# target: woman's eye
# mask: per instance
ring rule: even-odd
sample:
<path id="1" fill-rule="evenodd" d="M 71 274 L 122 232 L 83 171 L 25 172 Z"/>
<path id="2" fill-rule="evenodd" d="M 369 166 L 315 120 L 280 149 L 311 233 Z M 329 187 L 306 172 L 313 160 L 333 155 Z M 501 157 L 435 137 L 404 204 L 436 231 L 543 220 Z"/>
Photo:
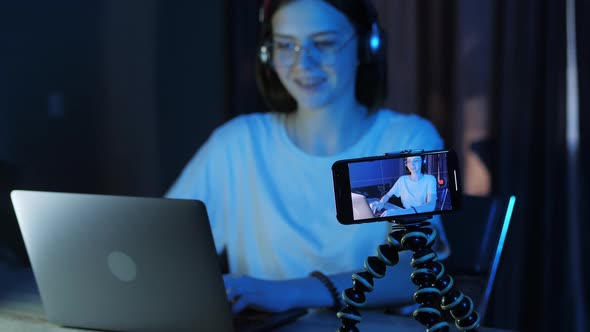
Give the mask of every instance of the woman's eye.
<path id="1" fill-rule="evenodd" d="M 314 46 L 319 49 L 322 50 L 328 50 L 333 49 L 336 45 L 337 44 L 336 41 L 332 40 L 320 40 L 318 41 L 314 41 Z"/>
<path id="2" fill-rule="evenodd" d="M 290 50 L 295 48 L 295 44 L 293 42 L 285 41 L 274 41 L 274 47 L 279 50 Z"/>

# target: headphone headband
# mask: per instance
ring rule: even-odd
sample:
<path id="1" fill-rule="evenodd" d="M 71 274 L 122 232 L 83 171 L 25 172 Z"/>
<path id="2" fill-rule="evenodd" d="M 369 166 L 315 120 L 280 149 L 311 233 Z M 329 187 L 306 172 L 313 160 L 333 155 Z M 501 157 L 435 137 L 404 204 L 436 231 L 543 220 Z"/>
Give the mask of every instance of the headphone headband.
<path id="1" fill-rule="evenodd" d="M 413 157 L 421 157 L 422 161 L 422 165 L 425 165 L 427 163 L 427 159 L 426 156 L 418 155 L 416 156 L 410 156 Z M 404 164 L 406 164 L 408 160 L 408 158 L 411 158 L 409 157 L 405 157 L 404 160 Z"/>
<path id="2" fill-rule="evenodd" d="M 259 23 L 261 24 L 265 22 L 266 20 L 266 15 L 268 11 L 269 4 L 269 0 L 263 0 L 262 4 L 259 9 Z"/>
<path id="3" fill-rule="evenodd" d="M 372 63 L 382 47 L 382 40 L 379 26 L 376 20 L 376 14 L 368 1 L 363 1 L 363 2 L 369 15 L 372 16 L 372 20 L 369 32 L 364 38 L 359 39 L 359 58 L 366 63 Z M 259 10 L 260 33 L 263 39 L 259 46 L 258 57 L 262 64 L 266 65 L 270 65 L 271 61 L 272 53 L 268 34 L 270 30 L 268 21 L 269 17 L 270 0 L 263 0 L 262 4 Z"/>

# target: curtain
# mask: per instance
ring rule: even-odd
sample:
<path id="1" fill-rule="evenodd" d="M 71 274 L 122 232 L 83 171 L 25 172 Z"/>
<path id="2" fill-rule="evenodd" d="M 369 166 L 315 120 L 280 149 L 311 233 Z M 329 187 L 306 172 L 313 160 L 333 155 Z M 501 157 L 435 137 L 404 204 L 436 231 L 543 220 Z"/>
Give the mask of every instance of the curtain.
<path id="1" fill-rule="evenodd" d="M 578 71 L 580 106 L 580 180 L 582 190 L 580 190 L 580 237 L 586 234 L 590 234 L 590 209 L 584 207 L 590 200 L 590 191 L 584 188 L 590 188 L 590 156 L 587 151 L 590 151 L 590 50 L 590 2 L 582 0 L 576 0 L 576 24 Z M 588 318 L 590 315 L 590 285 L 586 285 L 583 291 L 585 310 L 585 326 L 587 330 L 590 325 Z M 584 241 L 581 239 L 581 262 L 590 262 L 590 241 Z M 586 280 L 590 279 L 590 264 L 586 264 L 582 263 L 583 267 L 582 274 L 582 280 Z"/>
<path id="2" fill-rule="evenodd" d="M 572 241 L 581 241 L 581 233 L 569 234 L 572 224 L 581 230 L 584 226 L 575 216 L 578 211 L 568 211 L 570 200 L 581 200 L 580 192 L 571 191 L 567 181 L 568 161 L 566 136 L 566 0 L 504 0 L 497 2 L 496 19 L 494 106 L 497 110 L 495 119 L 499 142 L 496 153 L 497 163 L 494 176 L 496 187 L 500 193 L 516 193 L 518 198 L 513 225 L 509 232 L 504 259 L 495 288 L 493 320 L 507 322 L 508 327 L 529 331 L 582 331 L 587 316 L 574 309 L 585 304 L 584 291 L 575 280 L 584 280 L 581 270 L 583 248 L 569 246 Z M 587 87 L 587 71 L 581 71 L 582 87 Z M 589 58 L 578 56 L 582 68 L 587 68 Z M 587 117 L 587 100 L 582 104 L 586 109 L 580 113 Z"/>

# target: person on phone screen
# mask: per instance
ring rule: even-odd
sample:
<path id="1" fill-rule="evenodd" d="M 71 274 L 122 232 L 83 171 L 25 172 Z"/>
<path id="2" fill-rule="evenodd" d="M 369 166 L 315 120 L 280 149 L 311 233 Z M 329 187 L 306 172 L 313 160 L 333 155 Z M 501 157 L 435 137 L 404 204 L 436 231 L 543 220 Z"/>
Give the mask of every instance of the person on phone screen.
<path id="1" fill-rule="evenodd" d="M 425 174 L 426 168 L 425 159 L 421 156 L 412 156 L 404 159 L 404 166 L 408 174 L 400 176 L 389 191 L 378 202 L 379 208 L 386 210 L 380 216 L 394 216 L 403 214 L 420 213 L 434 211 L 436 206 L 437 194 L 436 179 L 433 175 Z M 402 207 L 389 203 L 389 201 L 393 196 L 398 197 L 401 201 Z"/>
<path id="2" fill-rule="evenodd" d="M 217 251 L 227 253 L 229 273 L 224 276 L 228 297 L 236 313 L 247 307 L 275 311 L 299 307 L 337 307 L 342 289 L 351 288 L 351 274 L 362 271 L 366 257 L 374 254 L 378 245 L 385 243 L 391 226 L 388 222 L 343 226 L 336 219 L 331 167 L 335 160 L 368 156 L 409 149 L 442 149 L 443 141 L 432 123 L 416 115 L 404 114 L 381 108 L 386 88 L 386 37 L 377 20 L 377 13 L 370 0 L 266 0 L 262 8 L 257 73 L 258 87 L 271 111 L 240 115 L 217 128 L 189 162 L 166 194 L 169 198 L 200 199 L 206 204 Z M 370 294 L 368 305 L 390 305 L 411 303 L 416 287 L 409 279 L 411 252 L 402 252 L 399 265 L 389 269 L 386 277 L 375 282 L 379 290 Z M 439 227 L 439 242 L 446 244 L 444 233 Z M 325 283 L 333 284 L 337 291 L 335 297 Z"/>

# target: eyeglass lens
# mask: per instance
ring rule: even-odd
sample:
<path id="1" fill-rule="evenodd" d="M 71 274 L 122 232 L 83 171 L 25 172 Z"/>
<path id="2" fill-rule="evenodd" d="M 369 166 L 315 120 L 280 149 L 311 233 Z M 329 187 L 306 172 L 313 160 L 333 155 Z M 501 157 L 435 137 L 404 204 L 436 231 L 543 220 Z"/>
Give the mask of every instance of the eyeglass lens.
<path id="1" fill-rule="evenodd" d="M 272 47 L 273 56 L 275 65 L 280 66 L 292 66 L 300 56 L 307 56 L 315 63 L 328 66 L 335 64 L 338 52 L 356 36 L 354 34 L 342 43 L 336 40 L 320 40 L 316 41 L 312 40 L 308 42 L 304 45 L 298 41 L 281 41 L 283 40 L 274 41 Z"/>

